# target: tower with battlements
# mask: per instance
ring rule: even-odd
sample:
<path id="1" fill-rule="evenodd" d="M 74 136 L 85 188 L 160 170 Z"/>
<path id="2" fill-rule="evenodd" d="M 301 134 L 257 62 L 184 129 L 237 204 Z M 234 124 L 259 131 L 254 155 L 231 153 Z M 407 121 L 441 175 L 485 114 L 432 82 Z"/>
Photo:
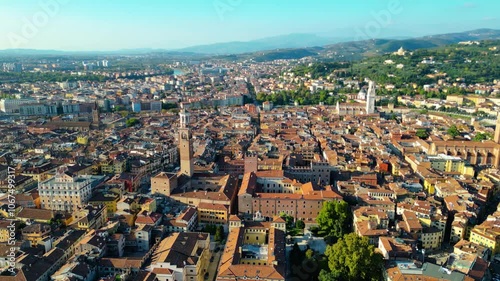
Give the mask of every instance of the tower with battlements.
<path id="1" fill-rule="evenodd" d="M 99 108 L 97 102 L 95 102 L 92 111 L 92 124 L 91 124 L 94 129 L 96 129 L 100 128 L 101 123 L 100 122 L 100 115 Z"/>
<path id="2" fill-rule="evenodd" d="M 189 127 L 190 117 L 190 113 L 183 109 L 180 113 L 179 141 L 180 159 L 181 173 L 187 176 L 192 177 L 194 173 L 193 154 L 193 149 L 191 132 Z"/>

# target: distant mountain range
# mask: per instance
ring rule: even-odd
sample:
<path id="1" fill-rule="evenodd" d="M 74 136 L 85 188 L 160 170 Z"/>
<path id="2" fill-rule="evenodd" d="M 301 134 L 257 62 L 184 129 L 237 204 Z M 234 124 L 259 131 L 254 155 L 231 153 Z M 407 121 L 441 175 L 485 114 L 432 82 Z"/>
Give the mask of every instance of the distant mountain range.
<path id="1" fill-rule="evenodd" d="M 333 60 L 356 60 L 364 57 L 393 52 L 402 47 L 406 50 L 412 50 L 437 47 L 446 45 L 455 44 L 464 41 L 496 40 L 500 39 L 500 30 L 488 29 L 478 29 L 478 30 L 456 33 L 442 34 L 406 39 L 373 39 L 361 41 L 355 41 L 343 42 L 327 45 L 320 47 L 312 47 L 299 49 L 295 48 L 254 52 L 253 54 L 244 54 L 238 55 L 243 59 L 253 59 L 257 61 L 280 59 L 298 59 L 308 56 L 314 56 L 321 57 L 325 59 L 331 58 Z"/>
<path id="2" fill-rule="evenodd" d="M 253 52 L 278 49 L 301 48 L 327 45 L 344 41 L 342 38 L 328 38 L 312 34 L 287 34 L 289 35 L 284 35 L 265 38 L 249 41 L 239 41 L 195 46 L 179 49 L 179 51 L 182 51 L 198 53 L 223 55 L 249 53 Z"/>
<path id="3" fill-rule="evenodd" d="M 84 52 L 48 50 L 14 49 L 0 50 L 0 56 L 47 55 L 131 55 L 160 54 L 164 56 L 179 57 L 188 57 L 192 56 L 201 57 L 217 55 L 222 58 L 251 58 L 257 60 L 288 59 L 312 56 L 330 57 L 333 53 L 337 58 L 356 59 L 366 56 L 395 51 L 401 47 L 408 50 L 436 47 L 456 43 L 463 41 L 490 40 L 500 39 L 500 30 L 492 29 L 479 29 L 470 31 L 456 33 L 442 34 L 413 38 L 373 39 L 361 41 L 354 41 L 349 37 L 331 37 L 300 33 L 277 36 L 243 42 L 239 41 L 195 46 L 174 50 L 144 48 L 140 49 L 128 49 L 112 51 L 102 51 Z"/>
<path id="4" fill-rule="evenodd" d="M 346 43 L 346 47 L 353 42 L 361 42 L 355 41 L 353 37 L 325 37 L 312 34 L 290 34 L 243 42 L 230 42 L 196 46 L 180 49 L 178 51 L 209 54 L 238 54 L 262 51 L 270 50 L 317 47 L 323 46 L 327 48 L 335 44 Z M 375 40 L 376 46 L 380 46 L 383 50 L 391 51 L 400 47 L 411 50 L 419 48 L 427 48 L 456 43 L 461 41 L 495 39 L 500 39 L 500 30 L 488 29 L 479 29 L 477 30 L 455 33 L 434 35 L 416 38 L 389 38 L 360 41 L 363 42 L 371 42 Z"/>

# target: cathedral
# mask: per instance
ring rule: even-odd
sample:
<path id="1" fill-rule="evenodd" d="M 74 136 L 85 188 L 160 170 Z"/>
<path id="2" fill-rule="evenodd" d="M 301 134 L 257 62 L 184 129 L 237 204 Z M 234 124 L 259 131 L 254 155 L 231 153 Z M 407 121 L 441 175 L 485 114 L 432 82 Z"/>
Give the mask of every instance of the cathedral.
<path id="1" fill-rule="evenodd" d="M 357 99 L 366 101 L 365 103 L 361 102 L 341 103 L 337 102 L 336 108 L 337 112 L 340 116 L 351 115 L 359 115 L 372 114 L 376 113 L 375 111 L 376 89 L 376 85 L 374 81 L 369 81 L 368 92 L 366 93 L 361 89 L 357 96 Z"/>

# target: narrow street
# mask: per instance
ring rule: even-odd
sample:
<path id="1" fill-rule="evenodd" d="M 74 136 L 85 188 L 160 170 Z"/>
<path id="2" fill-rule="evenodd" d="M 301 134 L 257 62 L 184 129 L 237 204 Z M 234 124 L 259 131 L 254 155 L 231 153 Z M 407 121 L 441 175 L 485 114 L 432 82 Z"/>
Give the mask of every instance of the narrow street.
<path id="1" fill-rule="evenodd" d="M 213 261 L 209 263 L 208 270 L 208 274 L 209 272 L 208 278 L 204 279 L 205 280 L 213 281 L 215 280 L 218 268 L 223 249 L 219 250 L 221 251 L 215 252 L 216 251 L 211 252 L 213 259 Z"/>

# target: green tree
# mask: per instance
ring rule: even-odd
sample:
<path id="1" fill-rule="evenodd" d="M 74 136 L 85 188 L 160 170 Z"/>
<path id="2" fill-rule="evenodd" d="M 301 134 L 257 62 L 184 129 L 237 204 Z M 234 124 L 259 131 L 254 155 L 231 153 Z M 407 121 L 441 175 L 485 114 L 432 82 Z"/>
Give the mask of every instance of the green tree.
<path id="1" fill-rule="evenodd" d="M 337 281 L 342 280 L 337 276 L 336 276 L 332 273 L 326 270 L 322 269 L 319 274 L 319 281 Z"/>
<path id="2" fill-rule="evenodd" d="M 224 230 L 223 226 L 219 226 L 219 228 L 218 226 L 215 232 L 215 236 L 214 238 L 216 242 L 221 242 L 224 238 Z"/>
<path id="3" fill-rule="evenodd" d="M 418 129 L 416 132 L 416 136 L 420 138 L 421 139 L 427 139 L 429 136 L 429 134 L 426 129 Z"/>
<path id="4" fill-rule="evenodd" d="M 325 254 L 328 258 L 328 265 L 333 276 L 342 276 L 344 280 L 353 281 L 379 281 L 382 275 L 383 258 L 380 254 L 375 252 L 375 246 L 371 245 L 367 237 L 361 237 L 354 233 L 344 235 L 336 244 L 327 246 Z M 322 280 L 330 280 L 328 279 L 319 279 Z"/>
<path id="5" fill-rule="evenodd" d="M 307 249 L 305 253 L 305 257 L 308 259 L 312 259 L 313 258 L 315 253 L 314 254 L 314 250 L 310 249 Z"/>
<path id="6" fill-rule="evenodd" d="M 302 262 L 305 256 L 303 251 L 301 251 L 297 243 L 294 243 L 294 244 L 290 253 L 289 259 L 292 265 L 300 265 Z"/>
<path id="7" fill-rule="evenodd" d="M 127 127 L 131 127 L 139 123 L 139 120 L 135 118 L 131 118 L 126 121 L 126 125 Z"/>
<path id="8" fill-rule="evenodd" d="M 447 133 L 453 138 L 454 138 L 459 135 L 460 135 L 460 132 L 456 126 L 457 125 L 453 125 L 448 128 Z"/>
<path id="9" fill-rule="evenodd" d="M 297 220 L 295 224 L 296 228 L 300 229 L 304 229 L 305 227 L 305 223 L 301 220 Z"/>
<path id="10" fill-rule="evenodd" d="M 343 201 L 328 201 L 324 202 L 322 208 L 319 213 L 317 219 L 318 225 L 320 229 L 319 235 L 325 235 L 326 237 L 335 241 L 340 238 L 345 234 L 350 232 L 351 218 L 351 214 L 348 203 L 342 200 Z"/>
<path id="11" fill-rule="evenodd" d="M 179 108 L 177 107 L 179 106 L 175 103 L 162 103 L 162 109 L 168 110 L 169 109 Z"/>
<path id="12" fill-rule="evenodd" d="M 284 219 L 286 222 L 286 228 L 288 229 L 293 227 L 293 223 L 294 219 L 292 216 L 287 214 L 283 212 L 281 212 L 280 215 L 280 217 Z"/>
<path id="13" fill-rule="evenodd" d="M 129 114 L 129 112 L 125 110 L 121 110 L 123 111 L 119 111 L 119 114 L 123 117 L 127 117 Z"/>
<path id="14" fill-rule="evenodd" d="M 204 226 L 203 231 L 203 232 L 208 233 L 215 236 L 217 232 L 217 229 L 215 225 L 211 224 L 208 224 Z"/>
<path id="15" fill-rule="evenodd" d="M 492 138 L 491 134 L 487 133 L 478 133 L 474 136 L 473 141 L 480 141 L 485 140 L 492 139 Z"/>

